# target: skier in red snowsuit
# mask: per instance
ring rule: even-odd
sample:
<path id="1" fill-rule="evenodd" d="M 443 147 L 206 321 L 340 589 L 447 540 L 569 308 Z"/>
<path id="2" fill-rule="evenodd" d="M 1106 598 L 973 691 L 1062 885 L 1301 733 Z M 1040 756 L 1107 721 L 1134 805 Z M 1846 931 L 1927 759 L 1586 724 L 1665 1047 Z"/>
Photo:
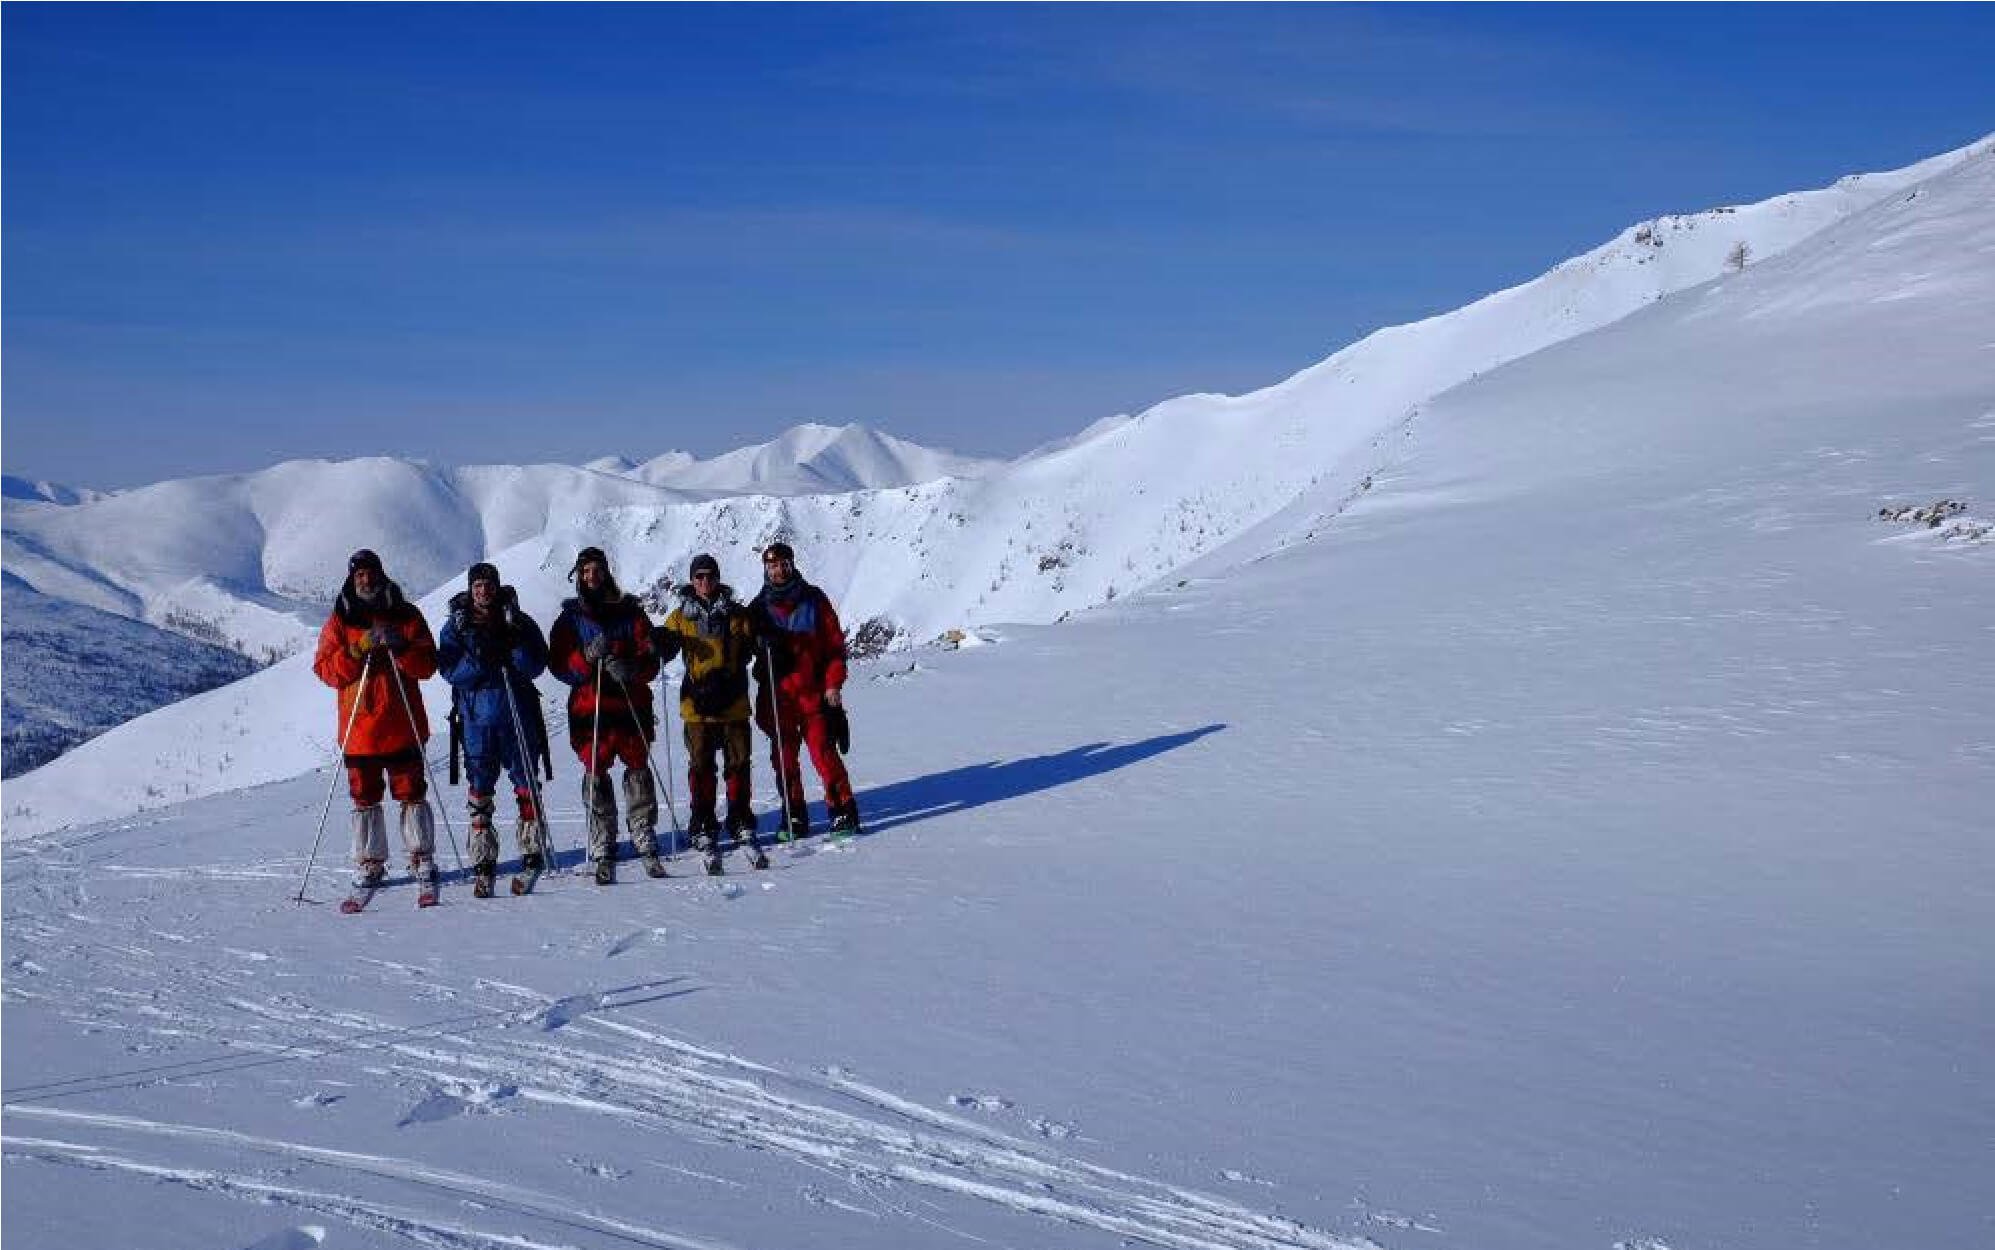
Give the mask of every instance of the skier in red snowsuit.
<path id="1" fill-rule="evenodd" d="M 605 554 L 594 546 L 581 551 L 571 572 L 579 593 L 566 601 L 549 635 L 549 671 L 571 688 L 568 700 L 570 741 L 583 765 L 589 832 L 589 855 L 598 885 L 613 884 L 618 803 L 609 782 L 611 767 L 620 760 L 625 769 L 622 782 L 633 849 L 652 876 L 665 876 L 656 836 L 657 798 L 647 749 L 657 730 L 650 683 L 657 678 L 661 662 L 651 638 L 650 622 L 638 600 L 624 594 L 613 579 Z"/>
<path id="2" fill-rule="evenodd" d="M 857 833 L 859 817 L 849 778 L 840 754 L 850 741 L 841 691 L 847 676 L 845 642 L 839 619 L 827 595 L 798 574 L 790 545 L 777 541 L 763 552 L 765 584 L 748 609 L 756 634 L 757 724 L 772 741 L 772 759 L 784 800 L 784 829 L 789 838 L 808 835 L 809 821 L 799 765 L 800 747 L 807 744 L 814 767 L 823 783 L 831 833 Z"/>

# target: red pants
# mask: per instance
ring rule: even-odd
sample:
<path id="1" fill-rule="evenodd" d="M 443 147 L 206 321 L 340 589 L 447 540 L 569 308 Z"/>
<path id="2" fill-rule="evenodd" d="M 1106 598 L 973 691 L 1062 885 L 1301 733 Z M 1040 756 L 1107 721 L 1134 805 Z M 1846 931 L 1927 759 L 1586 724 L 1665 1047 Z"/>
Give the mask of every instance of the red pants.
<path id="1" fill-rule="evenodd" d="M 835 811 L 851 803 L 853 796 L 847 771 L 832 742 L 829 730 L 821 714 L 804 714 L 794 704 L 782 703 L 776 709 L 781 729 L 780 737 L 774 731 L 775 725 L 758 716 L 759 725 L 772 739 L 771 761 L 781 784 L 787 792 L 787 809 L 792 812 L 802 812 L 806 806 L 799 760 L 801 746 L 807 745 L 814 766 L 823 784 L 828 808 Z"/>
<path id="2" fill-rule="evenodd" d="M 393 756 L 347 756 L 346 761 L 350 794 L 357 808 L 381 803 L 384 793 L 391 793 L 398 801 L 414 803 L 426 798 L 427 782 L 423 758 L 416 750 Z"/>
<path id="3" fill-rule="evenodd" d="M 571 740 L 585 773 L 606 777 L 616 763 L 621 762 L 626 769 L 643 769 L 647 767 L 648 757 L 646 742 L 633 728 L 614 730 L 606 727 L 595 740 L 593 753 L 588 738 L 575 743 Z"/>

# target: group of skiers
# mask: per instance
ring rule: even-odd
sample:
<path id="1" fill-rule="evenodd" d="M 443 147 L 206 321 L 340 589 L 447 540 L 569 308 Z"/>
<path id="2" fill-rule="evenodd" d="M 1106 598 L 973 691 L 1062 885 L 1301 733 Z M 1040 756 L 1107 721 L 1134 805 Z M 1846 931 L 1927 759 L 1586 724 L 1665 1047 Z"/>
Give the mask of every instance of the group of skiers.
<path id="1" fill-rule="evenodd" d="M 640 602 L 620 589 L 601 548 L 583 548 L 568 575 L 576 587 L 546 637 L 492 564 L 473 564 L 437 639 L 371 550 L 357 551 L 319 640 L 314 672 L 338 693 L 340 747 L 353 806 L 356 909 L 385 879 L 388 854 L 384 796 L 400 802 L 400 838 L 425 902 L 434 900 L 439 879 L 424 749 L 430 728 L 418 684 L 440 672 L 452 688 L 453 769 L 461 743 L 468 794 L 469 842 L 476 896 L 493 895 L 500 849 L 494 823 L 501 770 L 514 788 L 521 869 L 513 890 L 527 892 L 550 857 L 539 769 L 552 776 L 549 736 L 533 681 L 548 670 L 568 687 L 568 739 L 582 766 L 589 858 L 598 885 L 614 883 L 619 810 L 610 772 L 620 761 L 624 819 L 634 852 L 652 877 L 666 876 L 657 836 L 658 801 L 650 750 L 658 730 L 650 685 L 671 658 L 684 658 L 679 708 L 689 760 L 689 833 L 710 874 L 722 871 L 723 833 L 745 850 L 756 869 L 768 866 L 751 805 L 751 717 L 769 739 L 782 799 L 779 837 L 802 837 L 811 831 L 798 758 L 805 745 L 824 787 L 832 834 L 857 833 L 858 810 L 841 756 L 850 740 L 842 695 L 847 663 L 842 627 L 827 595 L 800 576 L 790 546 L 778 541 L 762 551 L 763 587 L 747 605 L 736 599 L 712 555 L 694 556 L 676 607 L 655 627 Z"/>

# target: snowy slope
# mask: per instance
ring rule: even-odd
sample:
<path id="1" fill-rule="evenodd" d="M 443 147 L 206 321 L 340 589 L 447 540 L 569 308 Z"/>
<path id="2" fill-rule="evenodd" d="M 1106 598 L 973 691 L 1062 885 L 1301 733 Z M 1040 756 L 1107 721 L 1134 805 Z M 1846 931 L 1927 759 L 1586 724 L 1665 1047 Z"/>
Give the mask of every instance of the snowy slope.
<path id="1" fill-rule="evenodd" d="M 905 643 L 1000 622 L 1048 622 L 1174 577 L 1187 568 L 1223 568 L 1318 531 L 1400 452 L 1415 406 L 1493 367 L 1627 316 L 1670 292 L 1711 280 L 1739 281 L 1728 258 L 1742 241 L 1752 257 L 1771 258 L 1825 227 L 1990 149 L 1988 142 L 1895 173 L 1846 179 L 1832 188 L 1703 215 L 1649 222 L 1535 280 L 1438 318 L 1377 333 L 1284 382 L 1248 396 L 1185 396 L 984 475 L 881 490 L 657 502 L 643 483 L 580 470 L 461 470 L 522 504 L 497 524 L 442 475 L 395 462 L 347 462 L 348 483 L 335 497 L 271 490 L 262 497 L 286 502 L 282 543 L 262 539 L 279 528 L 225 495 L 206 524 L 171 531 L 187 544 L 213 529 L 239 547 L 229 585 L 283 585 L 293 595 L 338 574 L 353 546 L 373 545 L 433 618 L 472 559 L 494 558 L 544 624 L 557 610 L 576 549 L 605 547 L 627 588 L 669 586 L 696 552 L 712 550 L 737 582 L 756 570 L 755 551 L 779 536 L 796 546 L 805 574 L 831 591 L 850 627 L 875 619 Z M 7 807 L 9 828 L 41 829 L 240 785 L 274 780 L 316 765 L 329 749 L 319 690 L 302 661 L 264 672 L 228 698 L 166 710 L 17 783 Z M 89 553 L 91 567 L 183 566 L 189 557 L 139 542 Z M 252 762 L 216 746 L 243 733 L 246 716 L 268 748 Z M 44 538 L 12 533 L 9 567 L 31 569 Z M 289 636 L 329 593 L 317 584 L 318 599 L 287 599 Z M 803 455 L 840 431 L 805 428 L 783 454 Z M 285 552 L 277 573 L 250 568 L 252 560 Z M 171 503 L 184 516 L 211 493 Z M 526 483 L 495 488 L 508 472 Z"/>
<path id="2" fill-rule="evenodd" d="M 1995 879 L 1986 823 L 1995 777 L 1995 546 L 1983 533 L 1995 468 L 1995 162 L 1981 160 L 1897 194 L 1790 251 L 1423 402 L 1366 490 L 1312 540 L 979 648 L 888 657 L 853 681 L 855 779 L 873 832 L 843 851 L 805 842 L 767 874 L 595 887 L 557 876 L 533 899 L 474 902 L 460 881 L 426 914 L 395 889 L 357 921 L 294 903 L 330 778 L 325 772 L 101 826 L 8 839 L 4 1076 L 8 1244 L 276 1247 L 1384 1247 L 1388 1250 L 1854 1250 L 1985 1245 L 1995 1097 Z M 1879 508 L 1948 498 L 1969 506 L 1936 528 L 1879 519 Z M 571 854 L 581 827 L 575 775 L 564 761 L 555 840 Z M 335 890 L 336 829 L 309 894 Z"/>
<path id="3" fill-rule="evenodd" d="M 238 653 L 86 607 L 51 599 L 2 574 L 5 578 L 6 666 L 4 709 L 4 763 L 0 763 L 0 776 L 12 776 L 45 763 L 74 744 L 159 707 L 246 676 L 255 666 Z"/>

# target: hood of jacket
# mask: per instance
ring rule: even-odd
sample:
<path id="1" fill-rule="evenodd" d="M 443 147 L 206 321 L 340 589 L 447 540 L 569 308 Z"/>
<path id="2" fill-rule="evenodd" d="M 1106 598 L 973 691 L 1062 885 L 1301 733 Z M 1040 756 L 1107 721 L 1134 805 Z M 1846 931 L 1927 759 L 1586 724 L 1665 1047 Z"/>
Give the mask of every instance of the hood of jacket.
<path id="1" fill-rule="evenodd" d="M 398 613 L 408 605 L 397 583 L 390 579 L 383 578 L 383 589 L 377 600 L 371 604 L 362 600 L 355 591 L 353 579 L 350 573 L 335 600 L 334 612 L 344 624 L 356 627 L 363 627 L 372 623 L 376 616 Z"/>

